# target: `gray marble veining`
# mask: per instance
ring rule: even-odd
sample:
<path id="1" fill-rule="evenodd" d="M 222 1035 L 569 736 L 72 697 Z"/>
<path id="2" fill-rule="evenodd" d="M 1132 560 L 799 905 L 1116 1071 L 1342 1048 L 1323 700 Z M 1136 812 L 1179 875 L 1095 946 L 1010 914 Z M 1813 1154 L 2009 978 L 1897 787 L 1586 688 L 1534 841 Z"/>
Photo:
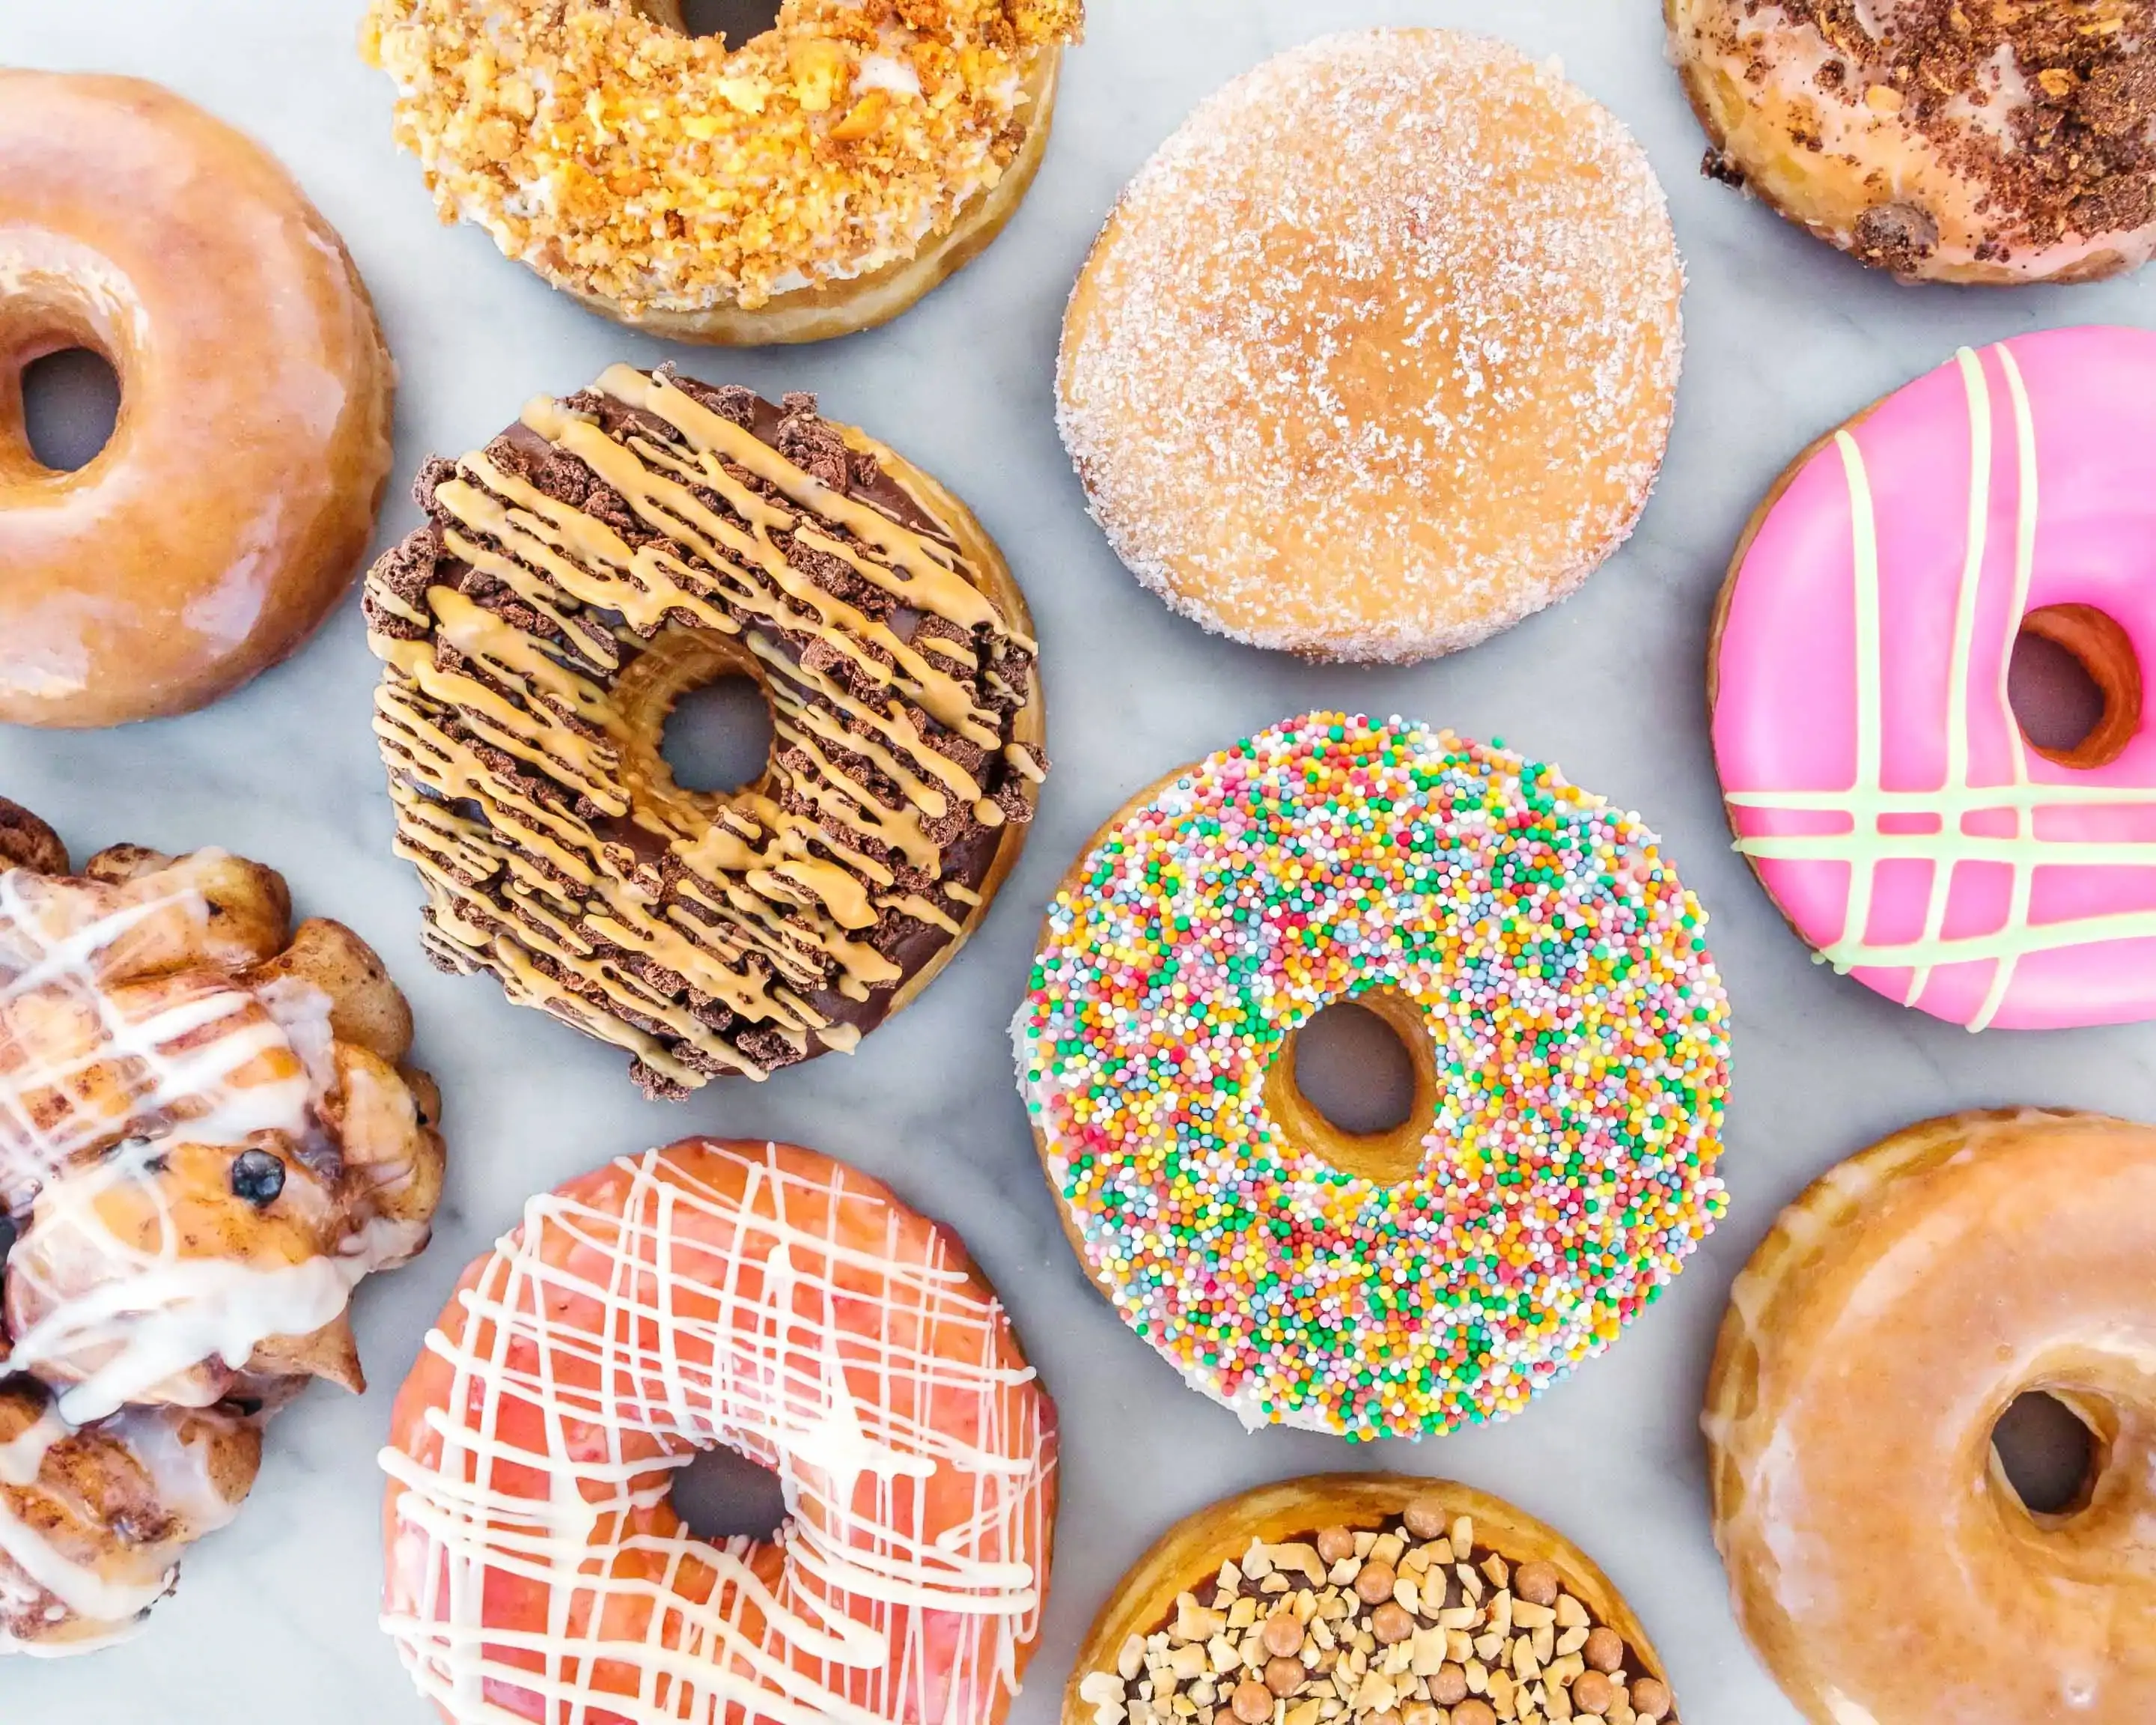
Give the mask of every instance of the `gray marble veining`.
<path id="1" fill-rule="evenodd" d="M 677 359 L 703 376 L 820 392 L 831 412 L 886 435 L 973 502 L 1028 586 L 1045 648 L 1055 768 L 1030 850 L 978 939 L 920 1004 L 845 1058 L 670 1106 L 641 1102 L 613 1053 L 423 962 L 415 882 L 396 860 L 367 717 L 374 675 L 355 601 L 301 656 L 217 708 L 187 719 L 92 735 L 0 730 L 0 789 L 58 824 L 80 854 L 115 840 L 234 848 L 284 869 L 303 908 L 351 922 L 387 956 L 418 1012 L 421 1057 L 443 1081 L 454 1164 L 435 1247 L 417 1266 L 363 1291 L 358 1326 L 375 1387 L 362 1398 L 317 1390 L 275 1427 L 261 1481 L 236 1527 L 202 1548 L 141 1639 L 86 1661 L 0 1661 L 0 1717 L 13 1725 L 211 1725 L 241 1712 L 317 1725 L 418 1725 L 427 1716 L 375 1627 L 380 1476 L 372 1462 L 393 1391 L 459 1269 L 515 1219 L 522 1198 L 609 1157 L 695 1131 L 793 1137 L 866 1167 L 959 1228 L 1005 1296 L 1063 1412 L 1065 1507 L 1046 1635 L 1014 1725 L 1048 1725 L 1079 1633 L 1124 1567 L 1173 1519 L 1227 1490 L 1302 1471 L 1371 1465 L 1454 1476 L 1512 1497 L 1575 1535 L 1628 1590 L 1666 1654 L 1686 1717 L 1704 1725 L 1789 1725 L 1795 1719 L 1738 1635 L 1707 1530 L 1697 1409 L 1727 1283 L 1784 1202 L 1825 1166 L 1912 1118 L 1966 1106 L 2026 1101 L 2156 1116 L 2156 1029 L 1978 1038 L 1887 1003 L 1810 963 L 1729 849 L 1706 741 L 1701 670 L 1711 605 L 1731 543 L 1766 484 L 1805 441 L 1963 344 L 2076 321 L 2156 324 L 2156 280 L 2014 294 L 1900 288 L 1837 257 L 1697 172 L 1703 144 L 1666 63 L 1654 0 L 1096 0 L 1091 41 L 1071 58 L 1055 141 L 1040 183 L 1006 237 L 952 284 L 884 331 L 807 351 L 702 355 L 623 335 L 503 261 L 477 231 L 438 227 L 413 164 L 388 141 L 388 85 L 356 59 L 357 0 L 0 0 L 0 62 L 158 77 L 257 135 L 288 162 L 347 241 L 374 291 L 402 368 L 398 471 L 485 439 L 533 392 L 572 389 L 612 361 Z M 1176 765 L 1287 713 L 1321 703 L 1406 713 L 1513 742 L 1649 817 L 1705 901 L 1737 1014 L 1737 1076 L 1726 1163 L 1733 1213 L 1671 1293 L 1614 1350 L 1507 1425 L 1376 1454 L 1309 1435 L 1253 1435 L 1183 1388 L 1088 1290 L 1060 1236 L 1011 1084 L 1006 1035 L 1043 901 L 1078 844 L 1130 793 Z M 1122 572 L 1086 517 L 1051 423 L 1051 362 L 1064 296 L 1116 189 L 1198 99 L 1264 56 L 1328 28 L 1385 22 L 1481 27 L 1550 55 L 1630 122 L 1664 176 L 1690 267 L 1687 368 L 1668 470 L 1638 535 L 1574 599 L 1472 653 L 1406 671 L 1308 667 L 1225 644 L 1173 617 Z M 399 490 L 380 523 L 385 544 L 417 518 Z"/>

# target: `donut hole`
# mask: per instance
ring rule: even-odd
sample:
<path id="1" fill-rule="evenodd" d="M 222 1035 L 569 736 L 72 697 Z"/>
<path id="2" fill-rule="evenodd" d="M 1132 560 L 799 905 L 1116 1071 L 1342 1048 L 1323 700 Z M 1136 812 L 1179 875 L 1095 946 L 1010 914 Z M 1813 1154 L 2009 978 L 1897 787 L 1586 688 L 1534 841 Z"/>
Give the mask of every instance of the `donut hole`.
<path id="1" fill-rule="evenodd" d="M 71 473 L 87 466 L 111 442 L 122 402 L 118 372 L 103 354 L 85 347 L 70 347 L 41 356 L 23 367 L 20 377 L 24 437 L 34 460 L 51 472 Z"/>
<path id="2" fill-rule="evenodd" d="M 2042 608 L 2026 615 L 2015 640 L 2009 669 L 2009 700 L 2024 737 L 2033 751 L 2056 763 L 2085 771 L 2107 765 L 2123 754 L 2139 729 L 2143 697 L 2138 657 L 2123 627 L 2094 607 L 2071 604 Z"/>
<path id="3" fill-rule="evenodd" d="M 1991 1445 L 1995 1468 L 2014 1497 L 2034 1518 L 2067 1517 L 2088 1507 L 2101 1467 L 2102 1445 L 2097 1434 L 2074 1407 L 2051 1393 L 2038 1390 L 2020 1394 L 1999 1417 L 1993 1429 Z"/>
<path id="4" fill-rule="evenodd" d="M 687 692 L 676 703 L 664 729 L 661 752 L 678 787 L 692 793 L 728 794 L 758 780 L 767 768 L 775 735 L 768 701 L 760 684 L 746 672 L 733 672 Z"/>
<path id="5" fill-rule="evenodd" d="M 777 1473 L 726 1448 L 703 1450 L 674 1476 L 670 1497 L 670 1505 L 695 1537 L 715 1543 L 734 1538 L 770 1540 L 788 1519 L 781 1483 Z"/>
<path id="6" fill-rule="evenodd" d="M 660 0 L 650 8 L 660 22 L 691 37 L 723 37 L 729 44 L 739 45 L 776 27 L 782 8 L 780 0 Z"/>
<path id="7" fill-rule="evenodd" d="M 1404 998 L 1380 990 L 1325 1006 L 1290 1036 L 1265 1081 L 1266 1104 L 1292 1142 L 1308 1146 L 1342 1173 L 1389 1185 L 1409 1180 L 1421 1170 L 1424 1137 L 1436 1109 L 1435 1053 L 1418 1007 Z"/>

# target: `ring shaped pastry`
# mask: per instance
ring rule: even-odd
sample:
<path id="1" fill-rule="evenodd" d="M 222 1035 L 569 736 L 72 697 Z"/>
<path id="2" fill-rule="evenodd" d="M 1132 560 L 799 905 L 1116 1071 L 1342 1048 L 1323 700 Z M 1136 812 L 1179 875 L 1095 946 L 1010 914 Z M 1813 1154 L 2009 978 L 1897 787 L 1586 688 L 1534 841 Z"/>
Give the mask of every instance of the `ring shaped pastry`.
<path id="1" fill-rule="evenodd" d="M 421 158 L 444 219 L 475 221 L 511 256 L 602 315 L 668 339 L 736 346 L 812 341 L 877 326 L 905 311 L 987 247 L 1021 203 L 1047 150 L 1062 50 L 1081 30 L 1082 0 L 910 0 L 844 7 L 786 0 L 775 27 L 736 46 L 686 35 L 676 0 L 373 0 L 365 50 L 398 85 L 398 139 Z"/>
<path id="2" fill-rule="evenodd" d="M 444 1155 L 432 1081 L 407 1066 L 412 1016 L 373 952 L 341 924 L 313 919 L 291 929 L 286 884 L 273 870 L 213 850 L 176 858 L 124 845 L 99 853 L 74 876 L 59 836 L 26 811 L 0 798 L 0 1653 L 74 1654 L 126 1638 L 173 1585 L 184 1548 L 231 1520 L 254 1481 L 266 1419 L 313 1378 L 364 1387 L 347 1306 L 357 1283 L 420 1250 L 441 1193 Z"/>
<path id="3" fill-rule="evenodd" d="M 1065 1692 L 1062 1725 L 1230 1725 L 1247 1718 L 1289 1717 L 1340 1695 L 1327 1652 L 1376 1644 L 1345 1720 L 1411 1719 L 1442 1725 L 1496 1725 L 1491 1699 L 1527 1698 L 1535 1686 L 1561 1696 L 1568 1712 L 1529 1702 L 1542 1718 L 1625 1718 L 1646 1725 L 1676 1717 L 1666 1669 L 1630 1604 L 1593 1562 L 1563 1536 L 1508 1502 L 1453 1481 L 1399 1475 L 1342 1472 L 1260 1486 L 1199 1511 L 1168 1531 L 1119 1583 L 1085 1637 Z M 1191 1685 L 1181 1648 L 1207 1645 L 1211 1702 Z M 1471 1643 L 1495 1633 L 1507 1643 L 1507 1656 L 1482 1666 Z M 1221 1674 L 1208 1645 L 1224 1635 L 1239 1657 Z M 1401 1668 L 1388 1656 L 1401 1645 L 1409 1651 Z M 1527 1658 L 1512 1651 L 1515 1637 L 1527 1640 Z M 1476 1575 L 1472 1594 L 1460 1576 L 1463 1567 Z M 1481 1671 L 1471 1693 L 1470 1665 Z"/>
<path id="4" fill-rule="evenodd" d="M 1665 0 L 1672 57 L 1714 147 L 1709 171 L 1745 187 L 1787 218 L 1861 260 L 1913 280 L 1998 285 L 2093 281 L 2141 266 L 2156 250 L 2156 11 L 2144 0 L 2115 0 L 2099 7 L 2005 4 L 1935 5 L 1910 0 Z"/>
<path id="5" fill-rule="evenodd" d="M 416 1684 L 451 1725 L 529 1720 L 846 1720 L 859 1725 L 998 1725 L 1030 1656 L 1047 1595 L 1055 1490 L 1055 1410 L 1022 1357 L 1004 1309 L 951 1231 L 907 1209 L 880 1183 L 810 1151 L 696 1139 L 615 1163 L 527 1204 L 521 1226 L 465 1274 L 392 1412 L 384 1624 Z M 711 1543 L 687 1533 L 668 1500 L 670 1479 L 700 1450 L 723 1446 L 777 1474 L 788 1512 L 783 1538 Z"/>
<path id="6" fill-rule="evenodd" d="M 157 85 L 131 80 L 0 69 L 0 722 L 87 727 L 186 712 L 218 698 L 296 649 L 346 590 L 364 553 L 389 466 L 393 368 L 366 292 L 338 239 L 278 162 L 237 131 Z M 21 371 L 43 355 L 80 347 L 100 353 L 118 374 L 122 402 L 110 442 L 80 470 L 55 473 L 38 463 L 26 437 Z"/>
<path id="7" fill-rule="evenodd" d="M 1681 359 L 1682 271 L 1661 190 L 1645 154 L 1615 117 L 1552 69 L 1496 40 L 1440 30 L 1393 28 L 1328 36 L 1263 64 L 1203 103 L 1127 187 L 1082 270 L 1066 313 L 1059 367 L 1059 422 L 1092 508 L 1117 554 L 1143 584 L 1203 627 L 1249 644 L 1329 660 L 1409 661 L 1469 647 L 1571 593 L 1625 541 L 1647 502 L 1671 424 Z"/>
<path id="8" fill-rule="evenodd" d="M 2026 336 L 1958 359 L 1899 391 L 1802 454 L 1771 490 L 1734 554 L 1709 650 L 1715 755 L 1738 845 L 1796 931 L 1830 963 L 1885 995 L 1967 1027 L 2064 1028 L 2156 1018 L 2156 733 L 2143 723 L 2143 671 L 2156 654 L 2156 333 L 2085 327 Z M 2024 737 L 2008 693 L 2008 667 L 2022 633 L 2058 642 L 2082 661 L 2106 701 L 2096 729 L 2071 748 L 2042 749 Z"/>
<path id="9" fill-rule="evenodd" d="M 1727 1003 L 1705 941 L 1705 916 L 1644 826 L 1536 762 L 1409 723 L 1320 713 L 1274 726 L 1142 793 L 1104 826 L 1069 870 L 1050 908 L 1014 1034 L 1020 1087 L 1070 1239 L 1121 1315 L 1196 1388 L 1243 1419 L 1373 1437 L 1435 1434 L 1510 1414 L 1609 1344 L 1674 1276 L 1727 1202 L 1715 1171 L 1727 1071 Z M 1325 1121 L 1295 1085 L 1295 1038 L 1322 1008 L 1347 1000 L 1373 1008 L 1399 1029 L 1418 1070 L 1416 1110 L 1397 1132 L 1353 1137 Z"/>
<path id="10" fill-rule="evenodd" d="M 1912 1126 L 1828 1173 L 1784 1214 L 1736 1283 L 1712 1366 L 1704 1414 L 1716 1532 L 1743 1628 L 1787 1694 L 1816 1725 L 1868 1717 L 1881 1725 L 2018 1725 L 2023 1720 L 2084 1720 L 2119 1725 L 2156 1717 L 2156 1647 L 2136 1628 L 2156 1614 L 2156 1563 L 2146 1532 L 2156 1507 L 2156 1307 L 2148 1271 L 2156 1241 L 2156 1130 L 2088 1114 L 2027 1111 L 1964 1115 Z M 2031 1513 L 2012 1490 L 1993 1448 L 1993 1429 L 2017 1397 L 2047 1392 L 2089 1427 L 2093 1466 L 2077 1500 L 2056 1514 Z"/>
<path id="11" fill-rule="evenodd" d="M 542 399 L 484 451 L 428 466 L 418 490 L 431 522 L 377 564 L 366 588 L 372 643 L 387 665 L 375 721 L 398 816 L 398 846 L 427 883 L 429 950 L 447 969 L 493 972 L 512 998 L 624 1048 L 647 1091 L 675 1096 L 726 1073 L 753 1076 L 857 1040 L 925 988 L 978 923 L 1019 852 L 1045 768 L 1043 706 L 1024 599 L 999 552 L 968 509 L 929 476 L 860 431 L 821 420 L 807 395 L 776 408 L 745 389 L 617 367 L 567 402 Z M 765 774 L 731 796 L 681 789 L 660 751 L 668 712 L 686 691 L 734 671 L 754 677 L 769 703 L 776 740 Z"/>

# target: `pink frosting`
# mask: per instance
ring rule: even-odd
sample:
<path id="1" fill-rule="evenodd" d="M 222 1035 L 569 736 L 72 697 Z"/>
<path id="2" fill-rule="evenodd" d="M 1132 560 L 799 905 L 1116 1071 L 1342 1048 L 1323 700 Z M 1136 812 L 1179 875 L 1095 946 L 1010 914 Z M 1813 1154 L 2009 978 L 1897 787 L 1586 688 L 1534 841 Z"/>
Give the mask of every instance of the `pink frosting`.
<path id="1" fill-rule="evenodd" d="M 1768 516 L 1739 570 L 1720 644 L 1713 742 L 1735 831 L 1784 912 L 1824 957 L 1881 993 L 1972 1029 L 2068 1027 L 2156 1018 L 2156 737 L 2146 722 L 2118 759 L 2092 771 L 2055 764 L 2025 744 L 2006 700 L 2005 670 L 2023 615 L 2050 605 L 2088 604 L 2119 624 L 2146 668 L 2156 657 L 2156 331 L 2088 326 L 2026 336 L 1953 362 L 1894 394 L 1858 428 L 1815 452 Z M 1876 587 L 1866 575 L 1876 542 Z"/>

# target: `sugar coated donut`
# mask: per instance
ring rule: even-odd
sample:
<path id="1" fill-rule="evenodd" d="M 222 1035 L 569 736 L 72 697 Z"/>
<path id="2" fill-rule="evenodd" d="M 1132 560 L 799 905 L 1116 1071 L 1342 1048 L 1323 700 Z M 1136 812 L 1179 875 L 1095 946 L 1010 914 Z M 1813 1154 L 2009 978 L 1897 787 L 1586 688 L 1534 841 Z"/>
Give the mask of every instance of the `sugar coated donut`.
<path id="1" fill-rule="evenodd" d="M 2156 736 L 2141 726 L 2141 666 L 2156 660 L 2156 594 L 2148 552 L 2156 536 L 2156 332 L 2082 327 L 2025 336 L 1958 359 L 1902 389 L 1800 457 L 1762 505 L 1734 557 L 1709 656 L 1714 748 L 1738 845 L 1796 930 L 1829 962 L 1882 993 L 1968 1027 L 2063 1028 L 2156 1017 Z M 2082 659 L 2107 696 L 2107 716 L 2076 749 L 2046 751 L 2025 739 L 2007 696 L 2007 666 L 2021 632 L 2054 638 Z"/>
<path id="2" fill-rule="evenodd" d="M 875 326 L 904 311 L 986 247 L 1016 210 L 1046 152 L 1062 48 L 1081 33 L 1083 0 L 783 0 L 776 26 L 738 44 L 688 35 L 677 0 L 372 0 L 362 49 L 398 85 L 397 137 L 421 160 L 444 219 L 480 223 L 507 255 L 610 318 L 674 339 L 738 345 L 813 341 Z"/>
<path id="3" fill-rule="evenodd" d="M 365 589 L 371 642 L 386 664 L 375 720 L 398 814 L 398 846 L 426 881 L 429 951 L 448 970 L 495 973 L 510 995 L 625 1050 L 647 1092 L 675 1096 L 728 1073 L 756 1077 L 831 1049 L 846 1050 L 925 988 L 976 926 L 1020 850 L 1045 768 L 1043 705 L 1024 600 L 996 547 L 961 501 L 882 444 L 819 417 L 810 395 L 773 405 L 745 389 L 618 366 L 566 402 L 541 398 L 485 450 L 427 465 L 417 490 L 430 521 L 377 563 Z M 731 674 L 753 677 L 769 701 L 775 747 L 760 779 L 728 796 L 680 788 L 660 750 L 665 721 L 680 696 Z"/>
<path id="4" fill-rule="evenodd" d="M 1617 120 L 1545 64 L 1481 37 L 1416 28 L 1330 36 L 1265 63 L 1204 103 L 1127 187 L 1083 270 L 1065 317 L 1060 374 L 1060 423 L 1095 513 L 1125 564 L 1178 611 L 1235 639 L 1327 659 L 1408 661 L 1469 646 L 1572 592 L 1627 536 L 1649 496 L 1671 425 L 1680 360 L 1681 271 L 1662 194 L 1645 156 Z"/>
<path id="5" fill-rule="evenodd" d="M 183 1549 L 231 1520 L 254 1479 L 265 1417 L 312 1378 L 363 1387 L 347 1305 L 360 1281 L 419 1251 L 440 1195 L 444 1157 L 431 1081 L 404 1066 L 413 1024 L 404 999 L 370 949 L 341 924 L 311 920 L 292 930 L 286 885 L 273 870 L 216 850 L 175 858 L 124 845 L 99 853 L 76 877 L 58 835 L 26 811 L 0 798 L 0 1652 L 76 1653 L 125 1637 L 172 1587 Z"/>
<path id="6" fill-rule="evenodd" d="M 1453 1481 L 1396 1475 L 1326 1474 L 1260 1487 L 1208 1507 L 1171 1528 L 1118 1584 L 1086 1635 L 1065 1692 L 1062 1725 L 1240 1725 L 1296 1717 L 1355 1725 L 1495 1725 L 1499 1717 L 1609 1720 L 1645 1725 L 1676 1718 L 1666 1671 L 1635 1614 L 1608 1578 L 1566 1538 L 1509 1503 Z M 1473 1644 L 1495 1634 L 1507 1650 L 1486 1666 Z M 1238 1657 L 1224 1669 L 1210 1651 L 1224 1636 Z M 1366 1649 L 1367 1668 L 1358 1674 L 1348 1660 Z M 1199 1675 L 1193 1675 L 1194 1648 L 1209 1650 Z"/>
<path id="7" fill-rule="evenodd" d="M 1902 1131 L 1826 1174 L 1782 1216 L 1735 1286 L 1714 1360 L 1704 1416 L 1715 1527 L 1742 1627 L 1788 1696 L 1815 1724 L 2014 1725 L 2035 1719 L 2125 1725 L 2156 1717 L 2156 1645 L 2141 1629 L 2156 1612 L 2156 1560 L 2146 1532 L 2156 1511 L 2156 1314 L 2148 1267 L 2156 1253 L 2156 1131 L 2091 1115 L 2029 1110 L 1939 1119 Z M 2032 1513 L 2014 1491 L 1993 1449 L 1994 1426 L 2020 1394 L 2048 1392 L 2089 1426 L 2095 1461 L 2078 1501 L 2057 1514 Z"/>
<path id="8" fill-rule="evenodd" d="M 1140 794 L 1096 835 L 1056 894 L 1014 1034 L 1022 1091 L 1073 1244 L 1127 1321 L 1198 1389 L 1244 1419 L 1373 1437 L 1435 1433 L 1511 1413 L 1609 1343 L 1667 1283 L 1726 1205 L 1716 1166 L 1727 1071 L 1727 1001 L 1704 940 L 1705 918 L 1640 821 L 1567 784 L 1550 767 L 1403 721 L 1315 714 L 1270 728 Z M 1294 1037 L 1322 1007 L 1345 999 L 1378 1011 L 1400 1034 L 1418 1073 L 1414 1113 L 1393 1133 L 1353 1137 L 1327 1123 L 1296 1086 Z"/>
<path id="9" fill-rule="evenodd" d="M 1860 259 L 1910 279 L 1986 285 L 2092 281 L 2139 267 L 2156 251 L 2156 6 L 2148 0 L 2071 0 L 2071 3 L 1945 3 L 1912 0 L 1665 0 L 1672 57 L 1712 142 L 1709 172 L 1749 188 L 1789 219 Z"/>
<path id="10" fill-rule="evenodd" d="M 1055 1408 L 1022 1358 L 1004 1309 L 949 1230 L 908 1210 L 880 1183 L 803 1148 L 696 1139 L 613 1163 L 527 1204 L 520 1228 L 468 1270 L 395 1404 L 388 1450 L 386 1628 L 418 1687 L 451 1725 L 510 1721 L 834 1720 L 857 1725 L 998 1725 L 1016 1692 L 1045 1606 L 1055 1492 Z M 702 1450 L 725 1447 L 778 1474 L 788 1520 L 778 1538 L 710 1543 L 688 1534 L 668 1500 L 672 1476 Z"/>
<path id="11" fill-rule="evenodd" d="M 393 368 L 365 290 L 336 236 L 280 166 L 259 146 L 198 108 L 148 82 L 0 69 L 0 722 L 89 727 L 189 711 L 219 697 L 295 651 L 346 591 L 364 554 L 389 467 Z M 50 471 L 32 453 L 25 427 L 21 370 L 43 355 L 77 347 L 95 350 L 118 373 L 122 403 L 110 442 L 79 471 Z"/>

